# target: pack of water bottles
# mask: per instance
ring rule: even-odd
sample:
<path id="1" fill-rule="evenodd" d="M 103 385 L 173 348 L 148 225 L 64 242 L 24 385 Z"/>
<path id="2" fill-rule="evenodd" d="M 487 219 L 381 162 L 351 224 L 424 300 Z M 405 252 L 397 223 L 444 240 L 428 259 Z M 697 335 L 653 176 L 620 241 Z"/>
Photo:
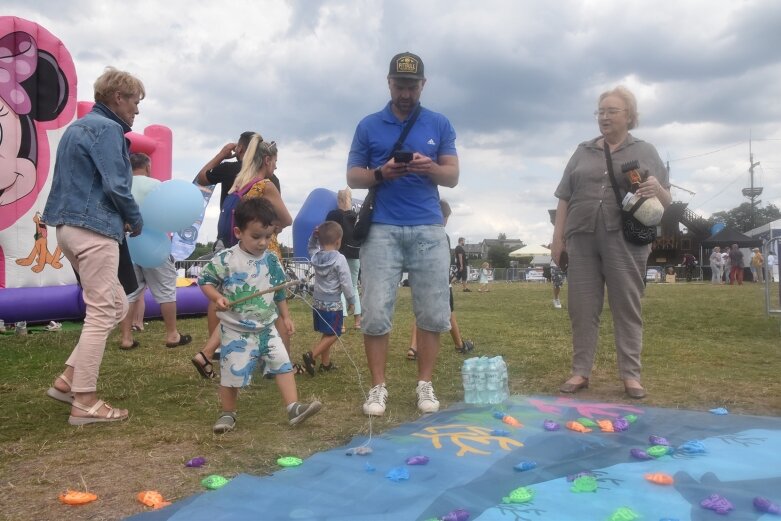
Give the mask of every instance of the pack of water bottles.
<path id="1" fill-rule="evenodd" d="M 464 402 L 468 404 L 498 404 L 509 398 L 508 373 L 506 364 L 501 356 L 489 357 L 484 356 L 471 358 L 464 360 L 462 368 L 462 378 L 464 390 Z"/>

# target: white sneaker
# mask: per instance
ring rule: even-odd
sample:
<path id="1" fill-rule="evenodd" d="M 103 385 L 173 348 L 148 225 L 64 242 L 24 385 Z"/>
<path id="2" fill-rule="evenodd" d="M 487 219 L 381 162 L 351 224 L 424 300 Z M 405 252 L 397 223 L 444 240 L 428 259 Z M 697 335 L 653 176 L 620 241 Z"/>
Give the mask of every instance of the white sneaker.
<path id="1" fill-rule="evenodd" d="M 428 414 L 436 412 L 439 410 L 439 402 L 434 393 L 433 387 L 431 382 L 419 381 L 416 388 L 417 402 L 417 406 L 420 412 L 424 414 Z"/>
<path id="2" fill-rule="evenodd" d="M 563 308 L 559 299 L 555 299 L 554 298 L 553 303 L 554 308 L 559 309 Z"/>
<path id="3" fill-rule="evenodd" d="M 388 393 L 384 383 L 383 384 L 379 384 L 371 388 L 367 399 L 363 405 L 363 411 L 365 415 L 374 416 L 382 416 L 385 412 Z"/>

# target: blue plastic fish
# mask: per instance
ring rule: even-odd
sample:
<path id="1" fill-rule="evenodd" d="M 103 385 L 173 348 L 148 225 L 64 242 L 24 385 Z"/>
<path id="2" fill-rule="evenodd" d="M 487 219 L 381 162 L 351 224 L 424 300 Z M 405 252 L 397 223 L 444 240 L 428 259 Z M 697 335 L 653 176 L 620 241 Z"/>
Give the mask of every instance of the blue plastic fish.
<path id="1" fill-rule="evenodd" d="M 680 452 L 682 453 L 691 455 L 696 454 L 703 454 L 707 452 L 705 445 L 701 441 L 697 440 L 690 440 L 677 447 L 676 452 Z"/>
<path id="2" fill-rule="evenodd" d="M 713 409 L 712 409 L 708 412 L 710 412 L 716 415 L 727 415 L 729 411 L 725 408 L 721 407 Z"/>
<path id="3" fill-rule="evenodd" d="M 397 467 L 388 471 L 385 477 L 391 480 L 391 481 L 398 482 L 402 480 L 409 480 L 409 474 L 408 470 L 404 467 Z"/>
<path id="4" fill-rule="evenodd" d="M 533 461 L 522 461 L 522 462 L 518 464 L 513 467 L 516 471 L 520 471 L 521 472 L 531 470 L 537 467 L 537 463 Z"/>
<path id="5" fill-rule="evenodd" d="M 510 432 L 506 430 L 499 429 L 495 429 L 490 432 L 491 437 L 492 436 L 503 437 L 509 436 Z"/>

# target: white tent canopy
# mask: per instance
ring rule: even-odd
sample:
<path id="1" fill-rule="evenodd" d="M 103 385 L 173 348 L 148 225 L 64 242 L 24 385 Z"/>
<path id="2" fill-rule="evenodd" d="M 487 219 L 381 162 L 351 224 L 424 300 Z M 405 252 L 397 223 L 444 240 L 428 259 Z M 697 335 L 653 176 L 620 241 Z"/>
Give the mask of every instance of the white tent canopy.
<path id="1" fill-rule="evenodd" d="M 535 245 L 528 245 L 513 251 L 509 253 L 509 257 L 523 257 L 527 256 L 531 257 L 539 255 L 551 255 L 551 250 L 543 246 Z"/>

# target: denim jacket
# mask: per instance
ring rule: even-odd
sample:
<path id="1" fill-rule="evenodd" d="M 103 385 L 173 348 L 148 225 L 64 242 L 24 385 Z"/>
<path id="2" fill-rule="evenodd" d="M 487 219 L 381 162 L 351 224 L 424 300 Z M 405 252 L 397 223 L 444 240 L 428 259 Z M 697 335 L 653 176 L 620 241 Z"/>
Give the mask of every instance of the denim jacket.
<path id="1" fill-rule="evenodd" d="M 65 132 L 58 146 L 51 190 L 41 220 L 50 226 L 66 225 L 84 228 L 114 239 L 121 243 L 125 237 L 124 224 L 128 223 L 135 230 L 141 230 L 143 222 L 138 206 L 131 194 L 132 172 L 127 144 L 124 135 L 131 128 L 103 103 L 96 103 L 88 114 L 72 123 Z"/>

